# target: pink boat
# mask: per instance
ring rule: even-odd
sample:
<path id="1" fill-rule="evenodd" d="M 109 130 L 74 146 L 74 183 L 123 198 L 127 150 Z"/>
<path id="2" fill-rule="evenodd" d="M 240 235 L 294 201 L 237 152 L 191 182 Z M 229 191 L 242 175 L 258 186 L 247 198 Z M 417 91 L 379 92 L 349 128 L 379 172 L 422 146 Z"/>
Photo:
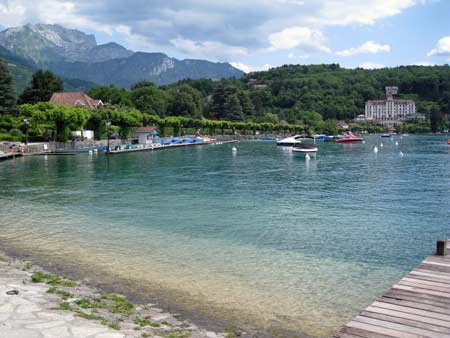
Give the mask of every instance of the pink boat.
<path id="1" fill-rule="evenodd" d="M 344 131 L 344 136 L 336 141 L 336 143 L 344 143 L 359 142 L 363 141 L 363 139 L 359 137 L 358 137 L 351 132 L 349 131 L 345 132 Z"/>

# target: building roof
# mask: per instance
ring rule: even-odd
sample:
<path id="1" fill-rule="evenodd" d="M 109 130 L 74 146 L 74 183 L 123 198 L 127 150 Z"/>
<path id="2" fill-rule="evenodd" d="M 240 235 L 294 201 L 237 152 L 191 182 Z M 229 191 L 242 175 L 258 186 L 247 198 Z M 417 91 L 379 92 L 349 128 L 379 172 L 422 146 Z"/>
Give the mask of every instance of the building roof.
<path id="1" fill-rule="evenodd" d="M 415 104 L 415 102 L 414 100 L 406 99 L 395 99 L 391 100 L 369 100 L 365 103 L 367 104 L 378 105 L 382 105 L 386 104 L 388 102 L 392 102 L 395 104 Z"/>
<path id="2" fill-rule="evenodd" d="M 84 107 L 91 109 L 99 108 L 99 105 L 103 105 L 102 101 L 94 99 L 90 97 L 86 94 L 82 92 L 56 92 L 51 96 L 50 102 L 57 105 L 63 105 L 73 107 L 77 106 Z"/>
<path id="3" fill-rule="evenodd" d="M 159 130 L 154 126 L 148 126 L 146 127 L 140 127 L 136 129 L 136 133 L 147 133 L 158 132 L 159 134 Z"/>

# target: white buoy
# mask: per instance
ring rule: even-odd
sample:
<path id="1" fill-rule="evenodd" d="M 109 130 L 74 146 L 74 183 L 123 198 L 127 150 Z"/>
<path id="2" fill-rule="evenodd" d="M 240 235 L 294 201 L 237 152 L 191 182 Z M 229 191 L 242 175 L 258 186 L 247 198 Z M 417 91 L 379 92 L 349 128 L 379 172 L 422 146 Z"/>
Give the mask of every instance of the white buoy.
<path id="1" fill-rule="evenodd" d="M 384 146 L 383 143 L 380 143 L 380 147 L 383 147 Z"/>
<path id="2" fill-rule="evenodd" d="M 234 145 L 232 148 L 232 152 L 235 153 L 237 152 L 237 149 Z"/>
<path id="3" fill-rule="evenodd" d="M 305 157 L 306 160 L 310 160 L 310 158 L 309 154 L 306 154 Z"/>
<path id="4" fill-rule="evenodd" d="M 374 154 L 375 153 L 378 153 L 378 148 L 376 145 L 373 149 Z"/>
<path id="5" fill-rule="evenodd" d="M 93 153 L 93 151 L 91 150 L 89 150 L 89 154 L 92 155 Z"/>
<path id="6" fill-rule="evenodd" d="M 364 139 L 362 142 L 364 145 L 366 143 Z"/>
<path id="7" fill-rule="evenodd" d="M 404 153 L 400 151 L 399 155 L 402 159 L 404 157 Z"/>
<path id="8" fill-rule="evenodd" d="M 395 143 L 395 146 L 398 146 L 399 144 L 397 140 Z"/>

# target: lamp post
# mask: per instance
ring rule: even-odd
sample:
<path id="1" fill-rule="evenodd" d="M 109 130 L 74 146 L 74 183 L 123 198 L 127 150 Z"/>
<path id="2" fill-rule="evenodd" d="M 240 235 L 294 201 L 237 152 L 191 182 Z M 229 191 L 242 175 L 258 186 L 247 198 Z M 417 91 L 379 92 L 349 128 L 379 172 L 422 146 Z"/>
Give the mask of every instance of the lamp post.
<path id="1" fill-rule="evenodd" d="M 23 119 L 24 124 L 25 122 L 25 145 L 29 144 L 28 143 L 28 135 L 29 121 L 25 118 L 26 119 Z"/>
<path id="2" fill-rule="evenodd" d="M 110 131 L 111 121 L 106 121 L 107 131 L 107 153 L 111 152 L 110 151 Z"/>

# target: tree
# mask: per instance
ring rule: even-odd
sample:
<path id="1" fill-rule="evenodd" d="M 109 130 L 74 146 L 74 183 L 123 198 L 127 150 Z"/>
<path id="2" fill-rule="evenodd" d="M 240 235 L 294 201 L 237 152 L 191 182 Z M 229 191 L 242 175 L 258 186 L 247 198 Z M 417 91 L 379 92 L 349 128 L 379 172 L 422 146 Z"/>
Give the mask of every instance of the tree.
<path id="1" fill-rule="evenodd" d="M 87 94 L 93 98 L 102 100 L 101 101 L 105 104 L 124 106 L 128 107 L 132 106 L 130 97 L 130 93 L 123 88 L 116 87 L 114 84 L 109 86 L 100 86 L 94 87 L 89 90 Z"/>
<path id="2" fill-rule="evenodd" d="M 33 74 L 31 85 L 25 88 L 25 89 L 19 98 L 19 103 L 22 104 L 27 103 L 34 104 L 40 102 L 48 102 L 54 92 L 63 91 L 64 88 L 62 79 L 54 75 L 52 72 L 40 70 Z"/>
<path id="3" fill-rule="evenodd" d="M 243 112 L 238 96 L 235 94 L 233 94 L 226 97 L 223 108 L 223 115 L 219 117 L 231 121 L 241 121 L 244 119 Z"/>
<path id="4" fill-rule="evenodd" d="M 440 129 L 442 122 L 442 115 L 439 109 L 439 106 L 435 105 L 431 108 L 430 121 L 431 132 L 432 131 L 434 133 L 438 132 Z"/>
<path id="5" fill-rule="evenodd" d="M 16 102 L 14 88 L 14 84 L 11 76 L 9 70 L 7 63 L 0 59 L 0 115 L 11 114 L 16 113 Z"/>
<path id="6" fill-rule="evenodd" d="M 142 113 L 152 115 L 164 116 L 167 108 L 167 97 L 165 92 L 161 90 L 151 83 L 145 86 L 139 87 L 132 90 L 131 95 L 131 101 L 134 107 L 142 112 Z"/>
<path id="7" fill-rule="evenodd" d="M 242 91 L 240 91 L 238 95 L 240 103 L 242 108 L 243 114 L 247 117 L 248 117 L 254 114 L 255 110 L 253 103 L 248 92 Z"/>
<path id="8" fill-rule="evenodd" d="M 179 116 L 183 116 L 195 118 L 202 118 L 203 114 L 203 106 L 202 99 L 200 93 L 195 89 L 186 84 L 182 85 L 174 88 L 169 91 L 169 99 L 167 115 Z"/>

